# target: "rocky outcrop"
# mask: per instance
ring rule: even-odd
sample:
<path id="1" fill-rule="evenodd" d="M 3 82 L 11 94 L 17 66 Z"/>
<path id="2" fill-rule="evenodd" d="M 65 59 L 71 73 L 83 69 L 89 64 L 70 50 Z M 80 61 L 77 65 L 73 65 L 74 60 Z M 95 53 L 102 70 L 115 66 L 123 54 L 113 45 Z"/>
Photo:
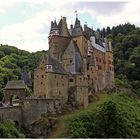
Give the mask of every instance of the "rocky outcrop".
<path id="1" fill-rule="evenodd" d="M 58 121 L 57 117 L 56 115 L 42 114 L 40 119 L 36 121 L 31 124 L 30 124 L 25 127 L 23 127 L 24 131 L 25 134 L 27 138 L 48 138 L 49 134 L 57 127 Z"/>

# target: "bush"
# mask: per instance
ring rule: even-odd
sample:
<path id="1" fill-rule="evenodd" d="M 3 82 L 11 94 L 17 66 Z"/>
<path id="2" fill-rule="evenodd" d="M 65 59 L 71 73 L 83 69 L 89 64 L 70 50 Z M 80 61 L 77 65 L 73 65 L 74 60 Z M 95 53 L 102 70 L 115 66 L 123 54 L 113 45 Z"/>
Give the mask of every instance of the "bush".
<path id="1" fill-rule="evenodd" d="M 131 84 L 133 88 L 132 89 L 133 92 L 140 95 L 140 81 L 136 80 L 138 81 L 132 81 Z"/>
<path id="2" fill-rule="evenodd" d="M 16 125 L 12 122 L 10 121 L 6 121 L 2 120 L 0 122 L 0 138 L 24 138 L 25 137 L 24 134 L 23 134 L 20 132 L 19 131 L 15 126 Z"/>
<path id="3" fill-rule="evenodd" d="M 88 112 L 83 115 L 79 116 L 76 117 L 68 121 L 67 125 L 68 129 L 68 137 L 73 138 L 139 138 L 140 136 L 140 115 L 139 111 L 140 107 L 140 101 L 137 100 L 128 96 L 123 93 L 119 93 L 121 94 L 115 94 L 111 95 L 111 99 L 109 100 L 98 108 L 95 112 Z"/>

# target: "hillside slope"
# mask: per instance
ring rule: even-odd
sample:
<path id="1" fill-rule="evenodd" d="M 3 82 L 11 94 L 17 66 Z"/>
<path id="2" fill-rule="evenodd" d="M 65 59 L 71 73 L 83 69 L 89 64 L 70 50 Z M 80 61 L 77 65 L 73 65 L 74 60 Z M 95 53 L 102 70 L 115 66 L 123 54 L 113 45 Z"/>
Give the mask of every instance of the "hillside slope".
<path id="1" fill-rule="evenodd" d="M 79 116 L 83 114 L 87 114 L 85 113 L 96 110 L 98 107 L 110 98 L 110 95 L 105 93 L 101 93 L 97 95 L 97 99 L 94 102 L 90 103 L 87 109 L 84 109 L 76 110 L 73 112 L 60 116 L 58 119 L 59 122 L 57 127 L 51 134 L 49 138 L 65 138 L 67 134 L 67 132 L 66 121 L 67 121 L 73 118 L 74 117 Z"/>
<path id="2" fill-rule="evenodd" d="M 85 110 L 79 110 L 69 114 L 59 117 L 59 123 L 57 129 L 55 129 L 52 134 L 51 132 L 50 138 L 140 138 L 140 115 L 139 111 L 140 107 L 140 100 L 135 98 L 134 98 L 133 94 L 128 95 L 127 93 L 115 93 L 110 95 L 108 94 L 99 94 L 99 100 L 96 101 L 90 104 L 89 107 Z"/>

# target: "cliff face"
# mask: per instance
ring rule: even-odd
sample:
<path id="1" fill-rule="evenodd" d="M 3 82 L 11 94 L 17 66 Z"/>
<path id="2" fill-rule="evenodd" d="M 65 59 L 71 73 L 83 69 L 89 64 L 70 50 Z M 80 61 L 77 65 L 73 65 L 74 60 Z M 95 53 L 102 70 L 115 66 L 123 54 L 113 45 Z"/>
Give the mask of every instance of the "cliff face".
<path id="1" fill-rule="evenodd" d="M 57 116 L 53 115 L 46 114 L 42 114 L 40 119 L 36 121 L 31 124 L 26 126 L 27 127 L 23 127 L 24 132 L 27 138 L 48 138 L 50 133 L 57 127 L 58 121 Z"/>

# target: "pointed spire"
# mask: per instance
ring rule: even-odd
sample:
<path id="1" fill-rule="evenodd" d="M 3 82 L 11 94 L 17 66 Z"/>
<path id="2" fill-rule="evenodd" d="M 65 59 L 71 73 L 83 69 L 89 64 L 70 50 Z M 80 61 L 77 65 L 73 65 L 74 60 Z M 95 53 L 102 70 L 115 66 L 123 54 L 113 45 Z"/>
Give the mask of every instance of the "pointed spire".
<path id="1" fill-rule="evenodd" d="M 60 21 L 58 27 L 59 25 L 60 33 L 61 36 L 65 36 L 69 37 L 70 36 L 67 26 L 66 17 L 62 17 Z"/>
<path id="2" fill-rule="evenodd" d="M 83 29 L 80 23 L 80 19 L 79 21 L 77 11 L 75 11 L 76 15 L 76 18 L 74 27 L 72 31 L 72 36 L 76 36 L 83 35 Z"/>
<path id="3" fill-rule="evenodd" d="M 57 23 L 55 18 L 53 25 L 53 28 L 58 28 Z"/>
<path id="4" fill-rule="evenodd" d="M 73 27 L 80 27 L 81 25 L 80 24 L 80 20 L 78 18 L 77 10 L 75 10 L 76 15 L 75 26 Z"/>
<path id="5" fill-rule="evenodd" d="M 77 10 L 75 10 L 76 18 L 78 18 L 78 14 Z"/>
<path id="6" fill-rule="evenodd" d="M 52 20 L 51 23 L 51 27 L 49 37 L 49 41 L 53 35 L 59 35 L 59 29 L 55 18 L 54 23 Z"/>

